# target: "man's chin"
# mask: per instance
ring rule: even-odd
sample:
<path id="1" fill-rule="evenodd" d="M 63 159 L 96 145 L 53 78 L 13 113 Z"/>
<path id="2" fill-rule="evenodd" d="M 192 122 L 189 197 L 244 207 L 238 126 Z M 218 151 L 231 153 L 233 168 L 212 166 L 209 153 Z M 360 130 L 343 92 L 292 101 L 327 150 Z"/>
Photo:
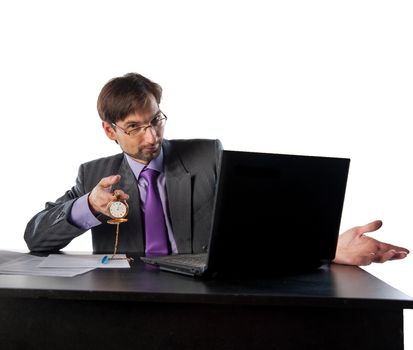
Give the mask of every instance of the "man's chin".
<path id="1" fill-rule="evenodd" d="M 135 155 L 134 158 L 135 158 L 139 161 L 143 162 L 148 163 L 152 160 L 156 158 L 160 153 L 161 148 L 160 147 L 156 149 L 146 149 L 142 150 Z"/>

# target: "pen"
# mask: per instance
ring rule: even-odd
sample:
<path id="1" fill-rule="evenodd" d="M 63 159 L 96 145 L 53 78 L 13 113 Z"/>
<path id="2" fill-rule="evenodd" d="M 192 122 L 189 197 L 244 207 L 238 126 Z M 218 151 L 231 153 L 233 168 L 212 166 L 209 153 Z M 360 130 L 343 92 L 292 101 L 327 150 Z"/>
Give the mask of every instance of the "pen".
<path id="1" fill-rule="evenodd" d="M 110 258 L 106 255 L 102 258 L 101 263 L 104 264 L 108 263 L 109 259 Z"/>

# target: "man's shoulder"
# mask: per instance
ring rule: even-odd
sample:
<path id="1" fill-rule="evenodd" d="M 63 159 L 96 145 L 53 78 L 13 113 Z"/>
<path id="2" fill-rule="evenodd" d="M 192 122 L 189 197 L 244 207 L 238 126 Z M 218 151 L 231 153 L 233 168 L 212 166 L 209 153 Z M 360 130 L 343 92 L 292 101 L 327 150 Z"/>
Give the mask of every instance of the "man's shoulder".
<path id="1" fill-rule="evenodd" d="M 164 140 L 166 146 L 170 147 L 171 151 L 175 151 L 181 153 L 188 154 L 192 154 L 201 152 L 208 152 L 206 153 L 212 152 L 214 153 L 222 149 L 222 145 L 219 139 L 173 139 L 171 140 Z"/>
<path id="2" fill-rule="evenodd" d="M 177 139 L 175 140 L 164 140 L 165 161 L 170 164 L 179 159 L 186 169 L 201 169 L 211 167 L 215 167 L 219 159 L 222 148 L 221 142 L 216 139 Z"/>

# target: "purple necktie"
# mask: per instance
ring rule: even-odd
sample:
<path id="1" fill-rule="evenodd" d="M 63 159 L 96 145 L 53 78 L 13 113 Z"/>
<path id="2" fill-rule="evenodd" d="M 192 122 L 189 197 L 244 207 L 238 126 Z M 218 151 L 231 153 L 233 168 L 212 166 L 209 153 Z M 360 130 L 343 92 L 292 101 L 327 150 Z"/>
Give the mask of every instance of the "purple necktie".
<path id="1" fill-rule="evenodd" d="M 146 168 L 141 173 L 141 175 L 148 183 L 146 198 L 144 205 L 144 214 L 146 241 L 145 254 L 148 256 L 165 255 L 169 254 L 168 245 L 167 231 L 166 227 L 164 214 L 156 180 L 160 172 L 152 169 Z"/>

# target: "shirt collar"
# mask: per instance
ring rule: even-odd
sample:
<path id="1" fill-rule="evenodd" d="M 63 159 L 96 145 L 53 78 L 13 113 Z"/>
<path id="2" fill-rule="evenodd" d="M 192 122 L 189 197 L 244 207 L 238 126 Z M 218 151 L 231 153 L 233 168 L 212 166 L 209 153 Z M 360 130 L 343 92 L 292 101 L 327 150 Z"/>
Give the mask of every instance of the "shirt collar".
<path id="1" fill-rule="evenodd" d="M 136 179 L 139 179 L 140 174 L 142 170 L 146 167 L 157 171 L 161 173 L 163 172 L 163 161 L 164 157 L 163 152 L 163 148 L 161 148 L 161 150 L 158 156 L 150 161 L 148 165 L 145 166 L 145 165 L 133 159 L 133 158 L 126 154 L 124 154 L 128 162 L 128 163 L 132 170 Z"/>

